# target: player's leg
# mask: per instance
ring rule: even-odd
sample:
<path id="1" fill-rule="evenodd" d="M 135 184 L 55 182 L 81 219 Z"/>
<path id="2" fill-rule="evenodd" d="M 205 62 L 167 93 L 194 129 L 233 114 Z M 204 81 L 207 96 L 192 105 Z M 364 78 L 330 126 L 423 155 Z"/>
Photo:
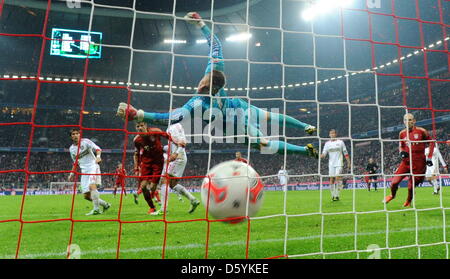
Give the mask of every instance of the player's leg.
<path id="1" fill-rule="evenodd" d="M 159 211 L 158 214 L 161 214 L 166 213 L 167 215 L 167 208 L 169 200 L 168 201 L 169 189 L 169 181 L 164 177 L 162 177 L 160 181 L 161 201 L 161 208 L 157 211 Z"/>
<path id="2" fill-rule="evenodd" d="M 121 182 L 121 185 L 120 185 L 123 190 L 124 195 L 126 196 L 127 194 L 126 188 L 125 179 Z"/>
<path id="3" fill-rule="evenodd" d="M 200 201 L 195 198 L 180 182 L 180 179 L 171 179 L 171 184 L 173 189 L 180 194 L 188 199 L 191 204 L 191 206 L 189 210 L 189 213 L 193 213 L 197 207 L 200 203 Z M 182 177 L 184 172 L 185 167 L 186 169 L 187 159 L 185 158 L 182 160 L 178 160 L 172 163 L 169 167 L 169 174 L 173 177 Z"/>
<path id="4" fill-rule="evenodd" d="M 99 206 L 100 206 L 99 201 L 99 194 L 97 190 L 97 185 L 93 183 L 89 185 L 90 195 L 89 195 L 91 200 L 93 204 L 93 209 L 88 213 L 85 215 L 96 215 L 101 214 L 101 212 Z"/>
<path id="5" fill-rule="evenodd" d="M 149 178 L 149 183 L 148 185 L 150 193 L 149 197 L 153 204 L 153 198 L 155 195 L 156 190 L 157 192 L 157 187 L 161 179 L 161 175 L 163 170 L 163 162 L 159 163 L 155 163 L 148 167 L 149 173 L 146 175 L 151 175 L 154 177 Z M 154 205 L 152 209 L 152 206 L 149 211 L 149 214 L 154 215 L 156 211 Z"/>
<path id="6" fill-rule="evenodd" d="M 329 185 L 332 199 L 332 201 L 335 201 L 336 199 L 336 193 L 335 182 L 335 178 L 331 175 L 335 175 L 333 174 L 334 172 L 332 171 L 330 172 L 329 173 L 330 177 L 329 181 Z"/>
<path id="7" fill-rule="evenodd" d="M 400 182 L 408 175 L 410 169 L 409 164 L 409 162 L 401 162 L 401 163 L 398 168 L 392 181 L 391 188 L 390 186 L 391 191 L 391 195 L 386 196 L 383 202 L 388 203 L 393 199 L 395 198 Z"/>
<path id="8" fill-rule="evenodd" d="M 151 193 L 152 195 L 152 199 L 155 199 L 158 204 L 161 204 L 161 198 L 160 200 L 159 190 L 157 189 Z"/>
<path id="9" fill-rule="evenodd" d="M 99 207 L 97 196 L 96 196 L 94 191 L 92 190 L 94 189 L 96 190 L 95 180 L 92 175 L 86 174 L 88 175 L 82 175 L 81 178 L 81 190 L 83 194 L 85 199 L 93 203 L 93 209 L 85 215 L 96 215 L 101 214 Z"/>
<path id="10" fill-rule="evenodd" d="M 343 188 L 343 181 L 342 176 L 340 176 L 342 172 L 342 167 L 335 167 L 336 171 L 335 176 L 336 174 L 335 180 L 336 198 L 338 201 L 340 198 L 340 192 Z"/>
<path id="11" fill-rule="evenodd" d="M 179 160 L 172 162 L 169 164 L 168 173 L 171 178 L 170 181 L 171 188 L 175 191 L 179 193 L 190 201 L 191 206 L 189 210 L 189 213 L 193 213 L 197 207 L 200 203 L 180 182 L 180 180 L 175 178 L 181 177 L 183 176 L 184 170 L 186 166 L 187 162 L 186 160 Z"/>
<path id="12" fill-rule="evenodd" d="M 97 189 L 97 185 L 100 186 L 101 184 L 101 177 L 100 173 L 101 173 L 99 165 L 96 165 L 95 172 L 98 175 L 93 175 L 92 180 L 93 178 L 93 181 L 96 186 L 94 196 L 95 194 L 98 198 L 99 205 L 103 207 L 103 212 L 109 209 L 111 205 L 100 198 L 100 195 Z M 91 194 L 92 196 L 92 192 L 91 190 Z"/>
<path id="13" fill-rule="evenodd" d="M 433 186 L 433 194 L 434 194 L 438 195 L 440 190 L 440 186 L 438 182 L 437 176 L 432 176 L 430 179 L 430 181 Z"/>
<path id="14" fill-rule="evenodd" d="M 134 202 L 137 206 L 138 202 L 138 198 L 141 193 L 142 195 L 141 180 L 140 178 L 136 180 L 138 181 L 137 185 L 137 188 L 135 193 L 133 193 Z"/>
<path id="15" fill-rule="evenodd" d="M 252 115 L 251 117 L 256 117 L 259 124 L 263 121 L 268 123 L 273 121 L 277 123 L 282 131 L 285 124 L 287 128 L 296 128 L 304 130 L 307 133 L 311 135 L 316 132 L 316 128 L 310 124 L 304 123 L 288 115 L 271 112 L 258 108 L 254 106 L 250 106 Z"/>
<path id="16" fill-rule="evenodd" d="M 117 190 L 118 186 L 117 183 L 115 183 L 113 189 L 113 196 L 115 199 Z"/>
<path id="17" fill-rule="evenodd" d="M 192 214 L 200 203 L 185 187 L 178 183 L 178 180 L 174 179 L 171 180 L 172 189 L 178 192 L 183 196 L 187 198 L 190 202 L 191 206 L 188 212 Z"/>
<path id="18" fill-rule="evenodd" d="M 141 180 L 140 188 L 142 189 L 142 193 L 146 202 L 148 203 L 149 209 L 148 213 L 150 214 L 154 212 L 155 210 L 155 206 L 152 199 L 151 198 L 150 186 L 150 182 L 147 180 L 143 180 L 142 182 Z"/>
<path id="19" fill-rule="evenodd" d="M 411 175 L 408 183 L 408 194 L 407 199 L 404 204 L 403 206 L 406 207 L 410 206 L 411 203 L 414 195 L 414 190 L 418 185 L 424 181 L 426 169 L 426 164 L 424 159 L 419 159 L 417 160 L 413 160 L 412 165 L 412 174 L 414 175 Z"/>
<path id="20" fill-rule="evenodd" d="M 248 135 L 253 138 L 250 138 L 251 146 L 259 150 L 265 154 L 273 154 L 277 153 L 280 154 L 284 154 L 286 149 L 286 154 L 300 154 L 313 157 L 317 159 L 318 157 L 318 152 L 311 143 L 304 146 L 300 146 L 292 144 L 282 141 L 274 140 L 270 140 L 266 139 L 262 133 L 255 125 L 249 124 L 248 127 Z"/>

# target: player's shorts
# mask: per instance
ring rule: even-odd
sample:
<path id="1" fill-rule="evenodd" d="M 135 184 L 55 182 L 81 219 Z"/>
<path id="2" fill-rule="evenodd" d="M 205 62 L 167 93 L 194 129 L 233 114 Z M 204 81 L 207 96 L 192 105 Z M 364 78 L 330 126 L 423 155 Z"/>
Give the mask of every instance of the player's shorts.
<path id="1" fill-rule="evenodd" d="M 173 177 L 182 177 L 187 163 L 187 160 L 178 160 L 180 159 L 176 160 L 171 162 L 169 162 L 168 166 L 164 165 L 163 172 L 163 174 L 167 174 Z"/>
<path id="2" fill-rule="evenodd" d="M 97 185 L 101 185 L 101 174 L 100 167 L 97 163 L 94 167 L 82 171 L 83 175 L 81 175 L 81 181 L 80 185 L 82 193 L 86 193 L 91 191 L 90 190 L 89 186 L 93 184 Z"/>
<path id="3" fill-rule="evenodd" d="M 426 177 L 428 178 L 433 176 L 437 176 L 439 174 L 438 167 L 434 165 L 432 166 L 427 166 L 426 171 Z"/>
<path id="4" fill-rule="evenodd" d="M 343 170 L 343 166 L 329 166 L 329 175 L 330 177 L 334 177 L 341 176 Z"/>
<path id="5" fill-rule="evenodd" d="M 415 185 L 419 184 L 419 183 L 423 182 L 425 173 L 426 171 L 426 160 L 421 158 L 419 159 L 413 160 L 411 165 L 409 161 L 410 160 L 403 160 L 400 164 L 398 168 L 395 173 L 396 176 L 397 174 L 401 179 L 406 176 L 410 176 L 410 168 L 412 164 L 412 173 L 414 175 L 414 179 Z M 396 178 L 395 176 L 394 179 Z"/>
<path id="6" fill-rule="evenodd" d="M 162 173 L 163 168 L 163 164 L 161 161 L 160 163 L 142 164 L 141 163 L 140 170 L 140 175 L 139 182 L 144 181 L 149 181 L 152 183 L 158 184 L 159 180 L 160 180 L 160 176 Z M 143 177 L 145 176 L 155 176 L 153 177 Z"/>
<path id="7" fill-rule="evenodd" d="M 124 180 L 122 179 L 117 179 L 115 183 L 116 188 L 117 187 L 121 187 L 124 183 Z"/>

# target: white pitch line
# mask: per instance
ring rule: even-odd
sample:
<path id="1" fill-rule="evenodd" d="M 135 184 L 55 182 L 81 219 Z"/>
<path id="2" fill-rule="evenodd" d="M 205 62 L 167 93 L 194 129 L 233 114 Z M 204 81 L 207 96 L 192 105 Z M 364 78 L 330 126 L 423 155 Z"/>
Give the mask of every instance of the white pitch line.
<path id="1" fill-rule="evenodd" d="M 35 258 L 39 259 L 60 256 L 66 257 L 67 251 L 55 252 L 36 254 L 29 254 L 23 255 L 19 254 L 20 259 L 31 259 Z M 120 253 L 135 253 L 158 250 L 162 250 L 162 246 L 152 246 L 149 247 L 122 249 L 121 248 Z M 94 250 L 89 250 L 85 251 L 81 250 L 80 256 L 87 255 L 92 255 L 115 254 L 117 250 L 115 249 L 98 249 Z M 204 248 L 205 244 L 200 244 L 192 243 L 192 244 L 173 246 L 167 246 L 165 250 L 175 250 L 199 248 Z M 209 247 L 215 247 L 238 246 L 245 245 L 246 241 L 233 241 L 229 242 L 226 242 L 210 244 Z M 276 238 L 278 239 L 250 240 L 250 245 L 261 243 L 283 242 L 285 238 Z M 288 241 L 297 241 L 317 239 L 321 238 L 320 234 L 311 236 L 288 238 Z M 324 235 L 323 238 L 331 238 L 350 237 L 356 235 L 353 233 L 347 233 L 343 234 L 336 234 Z M 391 230 L 390 233 L 396 233 L 413 232 L 417 229 L 409 227 L 398 230 Z M 377 232 L 358 233 L 357 236 L 365 236 L 381 234 L 385 234 L 387 231 L 375 231 Z M 441 226 L 433 226 L 429 227 L 425 227 L 419 228 L 419 231 L 442 229 L 444 228 Z M 10 259 L 15 257 L 15 255 L 0 255 L 0 259 Z M 449 224 L 446 228 L 450 228 Z"/>

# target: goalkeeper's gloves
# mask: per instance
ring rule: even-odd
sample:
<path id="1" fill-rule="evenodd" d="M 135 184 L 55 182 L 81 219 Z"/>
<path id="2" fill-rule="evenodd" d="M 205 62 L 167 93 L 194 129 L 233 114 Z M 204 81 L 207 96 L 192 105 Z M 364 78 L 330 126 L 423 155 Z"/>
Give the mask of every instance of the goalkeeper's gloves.
<path id="1" fill-rule="evenodd" d="M 127 120 L 130 121 L 136 120 L 138 121 L 142 121 L 144 117 L 144 111 L 135 109 L 132 105 L 129 105 L 126 103 L 121 102 L 118 107 L 117 112 L 117 116 L 121 117 L 121 118 L 125 119 L 127 115 L 127 109 L 128 111 L 128 116 Z"/>
<path id="2" fill-rule="evenodd" d="M 427 166 L 431 167 L 432 165 L 433 167 L 433 163 L 431 159 L 429 158 L 427 158 L 426 161 Z"/>
<path id="3" fill-rule="evenodd" d="M 409 158 L 409 153 L 405 151 L 401 151 L 400 154 L 400 155 L 402 159 L 406 159 Z"/>
<path id="4" fill-rule="evenodd" d="M 205 26 L 205 24 L 200 15 L 196 12 L 188 12 L 184 17 L 189 23 L 194 24 L 201 28 L 204 26 Z"/>

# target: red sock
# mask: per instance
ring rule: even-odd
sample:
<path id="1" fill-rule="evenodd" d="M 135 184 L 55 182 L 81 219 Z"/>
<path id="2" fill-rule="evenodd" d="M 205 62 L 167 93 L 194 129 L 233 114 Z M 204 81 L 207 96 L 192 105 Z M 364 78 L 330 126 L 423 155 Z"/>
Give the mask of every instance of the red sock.
<path id="1" fill-rule="evenodd" d="M 155 199 L 156 197 L 157 202 L 161 202 L 159 194 L 159 191 L 155 191 L 154 194 Z"/>
<path id="2" fill-rule="evenodd" d="M 143 192 L 144 197 L 150 208 L 155 208 L 155 207 L 152 200 L 150 191 L 146 190 L 148 191 Z"/>
<path id="3" fill-rule="evenodd" d="M 137 192 L 137 195 L 140 195 L 142 193 L 142 189 L 140 187 Z"/>

